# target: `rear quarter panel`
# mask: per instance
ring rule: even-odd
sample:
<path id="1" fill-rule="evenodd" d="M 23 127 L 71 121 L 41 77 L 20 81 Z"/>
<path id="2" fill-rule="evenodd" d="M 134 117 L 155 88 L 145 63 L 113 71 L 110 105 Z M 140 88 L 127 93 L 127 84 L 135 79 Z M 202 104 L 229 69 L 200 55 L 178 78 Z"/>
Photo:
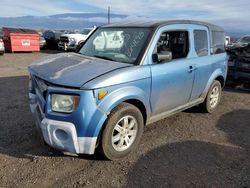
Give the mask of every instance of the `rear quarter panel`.
<path id="1" fill-rule="evenodd" d="M 210 57 L 213 64 L 211 66 L 212 72 L 210 77 L 204 90 L 203 95 L 205 95 L 208 91 L 212 83 L 217 77 L 222 76 L 224 80 L 224 84 L 225 83 L 227 75 L 227 67 L 228 57 L 226 53 L 222 53 L 222 54 L 211 55 Z M 224 85 L 221 86 L 224 87 Z"/>

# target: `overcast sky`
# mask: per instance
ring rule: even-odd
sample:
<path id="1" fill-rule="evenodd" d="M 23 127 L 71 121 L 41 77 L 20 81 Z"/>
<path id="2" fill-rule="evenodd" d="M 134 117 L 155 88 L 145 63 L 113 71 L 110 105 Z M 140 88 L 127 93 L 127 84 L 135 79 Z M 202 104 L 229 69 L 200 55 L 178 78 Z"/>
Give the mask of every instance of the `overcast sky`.
<path id="1" fill-rule="evenodd" d="M 38 16 L 43 16 L 61 13 L 88 12 L 106 12 L 108 6 L 111 6 L 111 12 L 113 13 L 124 14 L 132 16 L 141 16 L 151 18 L 182 19 L 191 19 L 208 21 L 217 24 L 221 25 L 231 30 L 238 30 L 250 31 L 250 0 L 174 0 L 131 0 L 133 1 L 125 0 L 93 0 L 89 1 L 77 0 L 6 0 L 0 0 L 0 17 L 10 17 L 31 15 Z"/>

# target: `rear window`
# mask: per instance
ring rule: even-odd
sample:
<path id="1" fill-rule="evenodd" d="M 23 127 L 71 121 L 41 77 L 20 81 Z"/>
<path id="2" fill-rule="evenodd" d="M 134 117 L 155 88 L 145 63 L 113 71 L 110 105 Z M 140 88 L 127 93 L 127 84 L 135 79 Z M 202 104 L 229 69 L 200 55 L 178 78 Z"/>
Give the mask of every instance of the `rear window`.
<path id="1" fill-rule="evenodd" d="M 214 54 L 218 54 L 226 52 L 225 51 L 225 44 L 224 46 L 225 37 L 224 32 L 212 31 L 212 52 L 210 53 Z"/>
<path id="2" fill-rule="evenodd" d="M 208 54 L 208 42 L 207 31 L 203 30 L 195 30 L 194 32 L 194 36 L 195 48 L 196 52 L 199 57 L 203 56 L 207 56 Z"/>

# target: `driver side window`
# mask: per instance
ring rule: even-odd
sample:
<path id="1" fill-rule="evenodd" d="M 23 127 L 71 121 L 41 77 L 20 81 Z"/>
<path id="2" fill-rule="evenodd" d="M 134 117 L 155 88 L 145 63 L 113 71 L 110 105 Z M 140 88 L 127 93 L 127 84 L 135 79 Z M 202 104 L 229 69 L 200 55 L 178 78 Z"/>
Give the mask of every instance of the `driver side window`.
<path id="1" fill-rule="evenodd" d="M 186 58 L 188 54 L 189 50 L 189 44 L 188 31 L 167 31 L 169 32 L 165 32 L 161 33 L 161 34 L 156 45 L 154 49 L 154 54 L 157 54 L 158 60 L 160 62 L 167 62 L 175 59 Z"/>

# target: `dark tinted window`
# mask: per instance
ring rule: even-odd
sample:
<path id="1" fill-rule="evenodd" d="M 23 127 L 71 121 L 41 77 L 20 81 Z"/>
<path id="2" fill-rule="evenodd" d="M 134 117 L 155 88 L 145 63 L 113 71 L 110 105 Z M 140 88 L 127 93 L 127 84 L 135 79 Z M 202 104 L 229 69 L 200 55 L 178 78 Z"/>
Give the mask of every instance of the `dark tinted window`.
<path id="1" fill-rule="evenodd" d="M 204 30 L 195 30 L 194 32 L 194 36 L 195 48 L 196 52 L 199 57 L 203 56 L 207 56 L 208 54 L 208 43 L 207 32 Z"/>
<path id="2" fill-rule="evenodd" d="M 224 32 L 222 32 L 212 31 L 212 54 L 216 54 L 223 53 L 225 52 L 225 48 L 224 43 L 225 37 Z"/>

